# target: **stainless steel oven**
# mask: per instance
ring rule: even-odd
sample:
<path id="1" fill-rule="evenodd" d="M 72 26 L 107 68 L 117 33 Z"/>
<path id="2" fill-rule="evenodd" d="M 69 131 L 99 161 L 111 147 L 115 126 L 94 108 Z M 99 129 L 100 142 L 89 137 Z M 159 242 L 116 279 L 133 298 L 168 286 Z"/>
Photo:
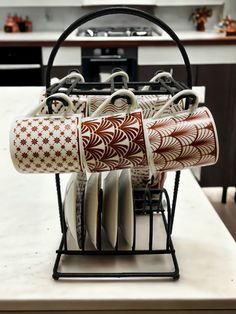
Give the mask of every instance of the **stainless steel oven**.
<path id="1" fill-rule="evenodd" d="M 104 81 L 109 74 L 116 68 L 122 69 L 129 75 L 130 81 L 135 81 L 137 78 L 137 47 L 123 48 L 124 47 L 116 48 L 98 48 L 82 48 L 82 70 L 86 81 Z"/>
<path id="2" fill-rule="evenodd" d="M 110 74 L 114 68 L 120 68 L 127 72 L 131 81 L 137 81 L 137 47 L 125 47 L 107 48 L 103 48 L 99 47 L 93 48 L 82 48 L 82 62 L 83 74 L 87 82 L 88 81 L 103 81 Z M 158 30 L 153 28 L 138 26 L 140 27 L 96 27 L 85 29 L 79 29 L 77 35 L 84 37 L 103 37 L 104 41 L 108 37 L 134 37 L 159 36 L 160 34 Z M 112 41 L 110 41 L 110 42 L 112 46 Z"/>

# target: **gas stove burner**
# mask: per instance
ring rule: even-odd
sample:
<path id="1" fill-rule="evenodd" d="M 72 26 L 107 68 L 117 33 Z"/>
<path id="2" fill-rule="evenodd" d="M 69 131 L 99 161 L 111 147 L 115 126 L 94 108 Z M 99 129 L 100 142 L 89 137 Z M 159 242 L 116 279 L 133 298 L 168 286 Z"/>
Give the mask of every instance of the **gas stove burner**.
<path id="1" fill-rule="evenodd" d="M 144 27 L 96 27 L 92 28 L 78 30 L 77 36 L 94 37 L 127 37 L 138 36 L 136 37 L 143 36 L 156 36 L 161 34 L 156 30 L 152 28 Z"/>

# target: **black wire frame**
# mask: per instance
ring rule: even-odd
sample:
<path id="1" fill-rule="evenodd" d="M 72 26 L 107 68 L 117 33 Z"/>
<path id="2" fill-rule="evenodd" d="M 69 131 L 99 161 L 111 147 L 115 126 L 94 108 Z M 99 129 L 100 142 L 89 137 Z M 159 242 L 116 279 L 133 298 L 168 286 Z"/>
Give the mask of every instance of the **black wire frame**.
<path id="1" fill-rule="evenodd" d="M 98 250 L 85 249 L 85 236 L 82 229 L 82 250 L 75 250 L 67 249 L 66 229 L 64 233 L 63 233 L 60 245 L 56 252 L 57 254 L 53 269 L 53 279 L 66 278 L 99 278 L 106 277 L 110 278 L 131 277 L 160 277 L 165 278 L 170 277 L 176 280 L 179 278 L 179 269 L 174 247 L 171 237 L 171 228 L 173 224 L 173 211 L 170 204 L 170 200 L 166 189 L 151 189 L 147 186 L 146 188 L 134 190 L 133 200 L 134 198 L 133 211 L 134 222 L 133 239 L 133 245 L 129 250 L 119 249 L 118 237 L 116 247 L 113 249 L 102 249 L 101 228 L 101 222 L 99 225 Z M 162 271 L 156 272 L 152 271 L 132 272 L 93 272 L 63 272 L 59 270 L 62 256 L 85 256 L 113 256 L 152 255 L 168 255 L 171 259 L 172 263 L 170 271 Z M 136 223 L 137 215 L 146 215 L 149 219 L 148 249 L 136 249 Z M 154 237 L 154 215 L 159 215 L 162 220 L 166 234 L 166 243 L 165 248 L 159 249 L 154 249 L 154 245 L 153 241 Z M 143 199 L 138 198 L 139 203 L 141 199 L 144 204 L 142 208 L 137 207 L 135 193 L 143 193 Z M 102 209 L 102 190 L 100 190 L 100 199 L 98 213 L 101 221 Z M 165 198 L 166 204 L 166 209 L 162 206 L 163 198 Z M 157 195 L 159 196 L 157 201 L 153 201 L 153 195 Z M 83 209 L 81 212 L 81 221 L 83 221 L 84 216 Z M 155 230 L 157 235 L 159 230 Z M 83 224 L 81 226 L 83 229 Z"/>
<path id="2" fill-rule="evenodd" d="M 167 224 L 165 216 L 163 213 L 163 219 L 168 237 L 168 243 L 170 250 L 160 251 L 156 250 L 146 250 L 142 252 L 135 250 L 130 251 L 133 254 L 171 254 L 175 270 L 174 272 L 146 273 L 148 272 L 140 273 L 99 273 L 101 274 L 93 273 L 62 273 L 58 272 L 58 268 L 62 254 L 76 254 L 76 252 L 71 252 L 67 250 L 66 239 L 66 227 L 64 219 L 64 215 L 62 202 L 60 182 L 60 178 L 59 174 L 55 174 L 59 211 L 62 235 L 62 240 L 58 250 L 57 251 L 57 255 L 53 271 L 53 278 L 57 279 L 61 277 L 171 277 L 175 279 L 179 279 L 179 269 L 171 236 L 172 231 L 176 206 L 180 175 L 180 171 L 177 171 L 175 176 L 174 189 L 171 211 L 171 219 Z M 83 16 L 75 21 L 61 34 L 53 48 L 49 57 L 46 73 L 46 89 L 50 88 L 51 71 L 52 69 L 53 63 L 58 51 L 64 40 L 77 28 L 87 22 L 99 17 L 108 15 L 121 14 L 133 15 L 147 20 L 163 29 L 173 40 L 181 53 L 186 69 L 186 81 L 188 88 L 192 88 L 192 75 L 190 63 L 186 50 L 175 32 L 164 22 L 158 18 L 151 15 L 141 10 L 127 7 L 121 7 L 111 7 L 96 11 Z M 128 253 L 117 250 L 111 254 L 130 254 Z M 81 251 L 85 254 L 90 255 L 89 251 Z M 105 252 L 100 250 L 100 254 L 105 254 Z"/>
<path id="3" fill-rule="evenodd" d="M 46 88 L 48 89 L 50 86 L 51 71 L 53 64 L 54 60 L 61 45 L 71 33 L 75 30 L 80 26 L 96 18 L 108 15 L 124 14 L 137 16 L 147 20 L 163 29 L 173 40 L 176 44 L 182 56 L 186 69 L 186 81 L 189 88 L 193 87 L 192 86 L 192 75 L 190 63 L 187 53 L 183 45 L 178 37 L 174 31 L 164 22 L 160 19 L 149 14 L 141 10 L 127 7 L 122 7 L 116 6 L 118 7 L 111 7 L 92 12 L 88 14 L 83 16 L 72 23 L 61 35 L 58 39 L 53 48 L 50 54 L 46 71 Z"/>

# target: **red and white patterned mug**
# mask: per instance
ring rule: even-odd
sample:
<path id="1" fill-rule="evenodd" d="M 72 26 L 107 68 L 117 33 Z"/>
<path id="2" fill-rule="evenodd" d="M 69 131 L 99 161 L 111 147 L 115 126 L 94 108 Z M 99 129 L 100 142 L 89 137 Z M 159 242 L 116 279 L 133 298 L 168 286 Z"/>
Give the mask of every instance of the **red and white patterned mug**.
<path id="1" fill-rule="evenodd" d="M 170 95 L 137 95 L 137 108 L 142 109 L 144 119 L 151 118 L 158 111 L 162 108 L 170 97 Z M 100 115 L 109 114 L 113 114 L 122 111 L 126 111 L 128 107 L 127 99 L 123 98 L 118 98 L 114 103 L 107 106 L 105 111 L 100 111 Z M 101 105 L 105 100 L 109 99 L 109 96 L 101 95 L 95 95 L 91 96 L 88 96 L 87 100 L 88 102 L 88 115 L 91 116 L 99 109 Z M 180 111 L 184 109 L 184 102 L 179 102 L 179 104 L 174 106 L 175 107 L 170 107 L 166 108 L 165 114 L 170 114 L 173 112 Z M 154 82 L 161 78 L 173 78 L 169 72 L 161 72 L 154 76 L 149 82 Z M 114 72 L 106 81 L 110 81 L 112 77 L 113 78 L 117 76 L 123 76 L 124 81 L 128 83 L 128 77 L 126 73 L 122 71 L 118 72 Z M 151 86 L 144 86 L 142 90 L 148 90 Z"/>
<path id="2" fill-rule="evenodd" d="M 165 172 L 161 172 L 154 169 L 154 165 L 150 167 L 136 168 L 131 169 L 131 176 L 132 184 L 134 188 L 144 188 L 148 185 L 152 188 L 163 188 L 166 177 L 167 176 Z M 139 96 L 138 103 L 139 107 L 142 109 L 143 113 L 145 119 L 153 117 L 166 103 L 170 96 L 171 95 L 145 95 L 143 96 Z M 163 115 L 170 114 L 176 111 L 182 111 L 184 107 L 183 106 L 183 101 L 181 103 L 171 108 L 166 106 L 166 110 L 163 113 Z M 162 72 L 155 75 L 149 82 L 155 82 L 162 78 L 172 78 L 172 75 L 168 72 Z M 150 86 L 144 86 L 141 90 L 146 91 L 150 89 Z"/>
<path id="3" fill-rule="evenodd" d="M 158 171 L 152 172 L 150 168 L 148 167 L 145 167 L 141 168 L 132 168 L 131 171 L 131 179 L 133 188 L 146 188 L 148 183 L 149 187 L 159 189 L 163 188 L 167 176 L 166 172 L 162 172 Z"/>
<path id="4" fill-rule="evenodd" d="M 165 105 L 170 96 L 168 95 L 137 95 L 137 110 L 139 107 L 142 111 L 144 119 L 150 118 L 159 110 Z M 87 97 L 89 116 L 91 116 L 109 96 L 101 95 L 93 95 Z M 127 100 L 123 98 L 118 98 L 114 103 L 114 105 L 110 105 L 110 107 L 106 110 L 106 114 L 114 114 L 121 111 L 127 111 L 128 105 Z M 170 114 L 174 111 L 182 111 L 184 108 L 184 103 L 180 102 L 177 106 L 167 108 L 165 114 Z"/>
<path id="5" fill-rule="evenodd" d="M 90 114 L 91 117 L 96 117 L 106 115 L 112 115 L 115 113 L 119 113 L 126 112 L 128 113 L 137 109 L 137 99 L 134 94 L 134 93 L 129 90 L 125 89 L 120 89 L 115 92 L 110 96 L 105 98 L 103 102 L 101 103 L 99 107 L 97 107 L 95 111 Z M 118 99 L 122 99 L 122 96 L 128 97 L 130 101 L 130 104 L 128 104 L 126 99 L 126 105 L 125 107 L 121 107 L 114 105 L 117 103 L 112 103 L 112 99 L 114 99 L 118 96 Z M 119 102 L 118 105 L 120 104 Z"/>
<path id="6" fill-rule="evenodd" d="M 205 166 L 214 164 L 218 161 L 219 147 L 216 127 L 214 121 L 214 120 L 209 109 L 205 107 L 197 108 L 198 104 L 198 95 L 191 90 L 184 90 L 172 97 L 160 111 L 151 119 L 145 120 L 145 128 L 147 129 L 149 141 L 150 165 L 154 172 L 157 171 L 172 171 L 199 166 Z M 190 109 L 174 114 L 166 116 L 162 116 L 163 112 L 177 99 L 184 95 L 194 95 L 196 98 L 195 104 L 190 107 Z"/>
<path id="7" fill-rule="evenodd" d="M 49 97 L 42 103 L 25 116 L 18 118 L 13 122 L 10 134 L 10 147 L 11 157 L 16 170 L 25 173 L 60 173 L 81 171 L 83 167 L 81 161 L 81 140 L 80 142 L 81 132 L 80 127 L 81 123 L 81 119 L 80 115 L 71 115 L 71 109 L 73 105 L 69 97 L 64 94 L 59 93 Z M 66 101 L 68 107 L 64 115 L 39 115 L 40 109 L 45 105 L 48 100 L 52 101 L 56 98 Z"/>
<path id="8" fill-rule="evenodd" d="M 137 110 L 129 113 L 124 113 L 92 118 L 82 119 L 82 140 L 84 152 L 84 164 L 87 171 L 92 172 L 108 171 L 141 166 L 148 166 L 148 159 L 147 154 L 145 132 L 143 126 L 143 119 L 141 110 Z M 131 101 L 130 111 L 131 110 L 136 107 L 136 97 L 130 90 L 119 90 L 111 95 L 110 99 L 106 99 L 104 103 L 95 111 L 93 115 L 100 115 L 110 105 L 112 97 L 124 95 L 130 97 Z"/>

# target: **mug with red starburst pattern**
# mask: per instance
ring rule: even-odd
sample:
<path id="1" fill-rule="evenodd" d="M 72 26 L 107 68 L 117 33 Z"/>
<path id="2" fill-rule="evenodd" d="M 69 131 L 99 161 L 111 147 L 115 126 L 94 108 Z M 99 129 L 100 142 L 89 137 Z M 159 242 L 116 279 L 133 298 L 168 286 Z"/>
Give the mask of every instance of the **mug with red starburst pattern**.
<path id="1" fill-rule="evenodd" d="M 81 171 L 83 169 L 81 161 L 81 144 L 80 140 L 81 134 L 80 126 L 81 124 L 81 115 L 71 115 L 71 109 L 73 105 L 70 98 L 66 94 L 58 93 L 49 97 L 36 108 L 25 116 L 18 118 L 13 122 L 10 134 L 10 147 L 11 157 L 16 170 L 25 173 L 61 173 Z M 53 115 L 49 114 L 43 115 L 38 114 L 47 101 L 52 102 L 56 99 L 66 104 L 68 110 L 61 115 Z"/>
<path id="2" fill-rule="evenodd" d="M 107 171 L 144 166 L 148 166 L 148 159 L 147 155 L 145 131 L 143 127 L 143 118 L 141 110 L 133 110 L 136 106 L 136 98 L 132 92 L 128 90 L 123 89 L 117 91 L 109 98 L 104 101 L 104 103 L 100 105 L 90 118 L 82 119 L 82 124 L 81 128 L 82 134 L 82 141 L 84 152 L 84 164 L 87 171 L 94 172 Z M 104 112 L 105 108 L 111 104 L 112 98 L 117 96 L 125 96 L 130 98 L 131 103 L 128 109 L 129 113 L 119 113 L 111 115 L 101 116 L 99 115 Z"/>
<path id="3" fill-rule="evenodd" d="M 158 95 L 146 94 L 144 95 L 137 95 L 136 100 L 137 98 L 137 107 L 142 110 L 143 115 L 144 119 L 150 118 L 159 110 L 164 106 L 166 102 L 170 97 L 170 95 Z M 100 115 L 109 114 L 113 114 L 122 111 L 126 111 L 128 107 L 127 99 L 123 98 L 118 98 L 114 103 L 109 105 L 105 107 L 103 111 L 100 111 Z M 99 95 L 92 95 L 87 97 L 88 115 L 91 116 L 101 105 L 104 101 L 111 96 Z M 182 101 L 174 106 L 169 106 L 163 114 L 170 114 L 173 112 L 182 111 L 184 108 L 184 102 Z M 171 74 L 167 72 L 161 72 L 154 76 L 149 82 L 153 82 L 158 81 L 158 79 L 165 78 L 165 79 L 172 78 Z M 123 76 L 124 80 L 128 83 L 128 75 L 123 71 L 119 71 L 121 72 L 113 73 L 105 82 L 110 80 L 114 76 Z M 142 90 L 147 91 L 151 86 L 144 86 Z"/>
<path id="4" fill-rule="evenodd" d="M 152 119 L 145 120 L 145 127 L 148 133 L 149 145 L 150 168 L 154 171 L 172 171 L 200 166 L 205 166 L 214 164 L 218 161 L 219 147 L 216 127 L 211 113 L 208 108 L 204 107 L 198 108 L 198 95 L 191 90 L 185 90 L 178 93 L 174 96 L 163 106 L 161 110 L 156 113 Z M 189 96 L 193 95 L 195 98 L 195 103 L 187 110 L 163 117 L 163 112 L 170 106 L 180 97 L 184 95 Z"/>

